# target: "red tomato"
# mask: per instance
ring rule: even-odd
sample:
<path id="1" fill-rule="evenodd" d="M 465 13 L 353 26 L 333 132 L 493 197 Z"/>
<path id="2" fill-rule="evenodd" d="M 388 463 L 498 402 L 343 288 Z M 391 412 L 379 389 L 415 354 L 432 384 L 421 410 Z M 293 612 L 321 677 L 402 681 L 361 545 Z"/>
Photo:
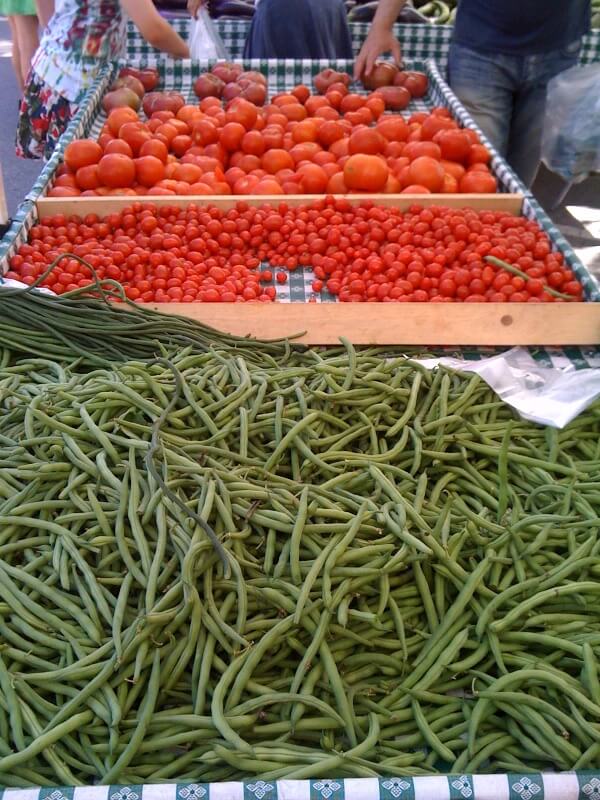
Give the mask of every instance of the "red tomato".
<path id="1" fill-rule="evenodd" d="M 262 158 L 262 167 L 269 173 L 273 175 L 280 170 L 285 168 L 292 169 L 294 168 L 294 160 L 290 154 L 286 150 L 280 149 L 271 149 L 266 151 Z"/>
<path id="2" fill-rule="evenodd" d="M 412 161 L 409 167 L 409 176 L 411 184 L 417 184 L 425 187 L 432 192 L 437 192 L 441 191 L 444 181 L 445 170 L 439 161 L 428 156 L 422 156 Z"/>
<path id="3" fill-rule="evenodd" d="M 255 105 L 240 97 L 231 101 L 227 107 L 226 112 L 226 123 L 239 123 L 248 131 L 252 129 L 256 122 L 258 114 L 258 110 Z"/>
<path id="4" fill-rule="evenodd" d="M 299 102 L 303 104 L 307 101 L 310 96 L 310 90 L 307 86 L 303 85 L 298 85 L 293 89 L 291 93 Z"/>
<path id="5" fill-rule="evenodd" d="M 75 178 L 78 188 L 82 190 L 96 190 L 100 185 L 100 179 L 98 173 L 98 164 L 91 164 L 93 165 L 84 166 L 79 168 L 76 173 Z"/>
<path id="6" fill-rule="evenodd" d="M 344 167 L 344 180 L 349 189 L 367 190 L 373 192 L 381 191 L 386 185 L 389 175 L 389 170 L 384 160 L 378 156 L 374 155 L 368 155 L 359 154 L 350 156 Z"/>
<path id="7" fill-rule="evenodd" d="M 145 125 L 140 122 L 127 122 L 121 126 L 118 133 L 118 137 L 129 145 L 135 157 L 139 154 L 140 149 L 144 143 L 151 140 L 152 135 Z"/>
<path id="8" fill-rule="evenodd" d="M 441 149 L 439 145 L 431 141 L 425 141 L 423 142 L 408 142 L 403 151 L 403 155 L 410 159 L 411 161 L 423 156 L 427 156 L 441 161 Z"/>
<path id="9" fill-rule="evenodd" d="M 111 188 L 123 188 L 130 187 L 134 182 L 136 175 L 136 170 L 134 160 L 125 155 L 117 153 L 103 156 L 98 165 L 98 176 L 102 185 Z"/>
<path id="10" fill-rule="evenodd" d="M 168 157 L 168 149 L 164 143 L 156 139 L 152 139 L 143 143 L 138 154 L 141 156 L 153 156 L 157 158 L 165 164 L 167 163 Z"/>
<path id="11" fill-rule="evenodd" d="M 343 113 L 357 111 L 362 108 L 366 101 L 366 98 L 362 95 L 351 93 L 344 96 L 340 104 L 340 111 Z"/>
<path id="12" fill-rule="evenodd" d="M 221 131 L 220 136 L 220 144 L 228 151 L 233 152 L 239 149 L 246 132 L 246 130 L 244 126 L 238 122 L 228 122 Z"/>
<path id="13" fill-rule="evenodd" d="M 421 128 L 421 138 L 424 140 L 433 140 L 436 134 L 442 130 L 457 129 L 457 125 L 453 120 L 446 117 L 432 115 L 423 121 Z"/>
<path id="14" fill-rule="evenodd" d="M 67 186 L 54 186 L 49 190 L 48 195 L 50 197 L 75 197 L 80 195 L 80 192 L 78 188 Z"/>
<path id="15" fill-rule="evenodd" d="M 316 164 L 307 164 L 298 168 L 297 175 L 301 186 L 304 193 L 311 194 L 321 194 L 325 192 L 329 181 L 329 177 L 322 167 Z"/>
<path id="16" fill-rule="evenodd" d="M 181 158 L 192 147 L 193 143 L 192 138 L 187 134 L 179 134 L 171 140 L 171 151 L 177 156 Z"/>
<path id="17" fill-rule="evenodd" d="M 428 194 L 431 192 L 428 188 L 418 184 L 410 184 L 403 189 L 401 193 L 412 194 Z"/>
<path id="18" fill-rule="evenodd" d="M 467 162 L 470 165 L 478 163 L 488 164 L 491 159 L 491 154 L 485 146 L 481 144 L 473 144 L 468 155 Z"/>
<path id="19" fill-rule="evenodd" d="M 265 139 L 262 133 L 258 131 L 249 131 L 243 135 L 241 143 L 241 148 L 244 153 L 257 156 L 262 156 L 266 149 Z"/>
<path id="20" fill-rule="evenodd" d="M 398 114 L 384 114 L 377 120 L 377 130 L 390 142 L 403 142 L 407 140 L 409 133 L 409 128 L 402 116 Z"/>
<path id="21" fill-rule="evenodd" d="M 158 157 L 151 155 L 145 155 L 134 160 L 135 168 L 136 181 L 143 186 L 148 187 L 152 187 L 161 181 L 165 176 L 165 164 Z"/>
<path id="22" fill-rule="evenodd" d="M 465 132 L 460 130 L 441 130 L 434 136 L 433 141 L 439 145 L 441 152 L 441 157 L 447 160 L 461 163 L 465 163 L 469 156 L 472 146 L 469 138 Z"/>
<path id="23" fill-rule="evenodd" d="M 295 143 L 316 142 L 318 138 L 319 126 L 314 120 L 307 119 L 297 124 L 292 131 L 292 138 Z"/>
<path id="24" fill-rule="evenodd" d="M 459 185 L 459 189 L 461 193 L 480 193 L 484 194 L 497 192 L 497 182 L 496 178 L 487 172 L 477 171 L 472 171 L 466 173 L 461 179 Z"/>
<path id="25" fill-rule="evenodd" d="M 402 85 L 409 91 L 413 98 L 421 98 L 427 93 L 428 87 L 428 80 L 427 75 L 419 72 L 412 72 L 410 71 L 405 73 L 405 78 Z"/>
<path id="26" fill-rule="evenodd" d="M 76 176 L 72 173 L 64 173 L 57 177 L 54 183 L 55 186 L 60 186 L 64 187 L 77 188 Z"/>
<path id="27" fill-rule="evenodd" d="M 274 178 L 264 178 L 257 184 L 254 190 L 256 194 L 263 195 L 273 195 L 284 194 L 283 188 L 280 185 Z"/>
<path id="28" fill-rule="evenodd" d="M 133 156 L 133 151 L 130 145 L 125 141 L 121 139 L 114 139 L 108 143 L 104 149 L 104 154 L 119 153 L 129 156 L 131 159 Z"/>
<path id="29" fill-rule="evenodd" d="M 377 154 L 382 153 L 386 145 L 386 139 L 378 130 L 370 128 L 357 129 L 350 137 L 349 144 L 349 155 L 360 153 L 369 154 Z"/>
<path id="30" fill-rule="evenodd" d="M 118 136 L 119 131 L 122 126 L 127 123 L 131 123 L 140 122 L 138 113 L 129 107 L 120 107 L 112 110 L 109 114 L 107 120 L 107 125 L 108 129 L 113 136 Z"/>
<path id="31" fill-rule="evenodd" d="M 97 164 L 100 160 L 103 153 L 102 149 L 98 143 L 89 139 L 79 139 L 72 142 L 65 148 L 64 159 L 66 164 L 71 171 L 75 172 L 80 168 Z"/>

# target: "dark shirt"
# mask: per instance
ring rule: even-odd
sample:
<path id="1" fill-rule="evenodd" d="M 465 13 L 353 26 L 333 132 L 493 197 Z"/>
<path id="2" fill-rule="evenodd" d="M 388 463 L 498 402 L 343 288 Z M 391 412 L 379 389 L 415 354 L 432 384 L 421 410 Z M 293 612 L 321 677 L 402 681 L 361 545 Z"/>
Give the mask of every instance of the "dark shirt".
<path id="1" fill-rule="evenodd" d="M 256 10 L 246 44 L 244 58 L 350 59 L 354 57 L 350 32 L 347 22 L 345 6 L 343 0 L 261 0 Z"/>
<path id="2" fill-rule="evenodd" d="M 591 13 L 591 0 L 459 0 L 454 33 L 454 42 L 474 50 L 521 55 L 532 55 L 560 50 L 581 38 L 590 29 Z"/>

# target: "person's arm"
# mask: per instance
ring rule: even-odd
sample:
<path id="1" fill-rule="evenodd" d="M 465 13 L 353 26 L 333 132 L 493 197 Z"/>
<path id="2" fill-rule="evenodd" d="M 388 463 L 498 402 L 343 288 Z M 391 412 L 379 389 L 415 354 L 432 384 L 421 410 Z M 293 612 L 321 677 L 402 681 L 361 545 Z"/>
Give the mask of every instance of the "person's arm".
<path id="1" fill-rule="evenodd" d="M 139 30 L 144 39 L 152 46 L 177 58 L 189 58 L 190 54 L 188 45 L 176 32 L 172 27 L 159 13 L 151 0 L 121 0 L 121 6 L 130 17 Z"/>
<path id="2" fill-rule="evenodd" d="M 188 0 L 187 6 L 188 10 L 193 18 L 197 18 L 198 12 L 199 10 L 205 2 L 205 0 Z"/>
<path id="3" fill-rule="evenodd" d="M 54 0 L 36 0 L 36 8 L 39 21 L 42 28 L 46 28 L 51 17 L 53 16 L 55 8 Z"/>
<path id="4" fill-rule="evenodd" d="M 390 51 L 398 65 L 401 66 L 401 52 L 400 45 L 393 33 L 393 26 L 402 8 L 406 5 L 406 0 L 380 0 L 370 31 L 357 58 L 355 65 L 355 79 L 359 79 L 362 74 L 370 74 L 377 59 L 382 53 Z"/>

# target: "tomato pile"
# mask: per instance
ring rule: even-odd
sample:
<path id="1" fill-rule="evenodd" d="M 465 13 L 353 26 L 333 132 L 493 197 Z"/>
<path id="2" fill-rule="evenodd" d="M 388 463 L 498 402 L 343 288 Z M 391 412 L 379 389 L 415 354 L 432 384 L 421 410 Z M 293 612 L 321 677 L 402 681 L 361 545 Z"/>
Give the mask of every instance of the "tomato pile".
<path id="1" fill-rule="evenodd" d="M 251 195 L 378 193 L 496 193 L 498 183 L 489 170 L 490 154 L 473 130 L 460 128 L 446 108 L 434 108 L 430 113 L 416 112 L 406 119 L 399 113 L 387 113 L 391 101 L 382 91 L 409 92 L 401 86 L 385 86 L 368 94 L 351 92 L 349 76 L 329 71 L 333 74 L 316 76 L 320 93 L 314 94 L 303 84 L 289 92 L 276 95 L 268 105 L 256 104 L 240 94 L 224 105 L 220 96 L 203 96 L 197 104 L 189 104 L 176 92 L 153 92 L 144 96 L 142 103 L 147 120 L 141 119 L 137 110 L 126 106 L 111 109 L 98 142 L 80 139 L 69 144 L 50 196 L 145 195 Z M 255 73 L 242 73 L 255 76 L 214 88 L 215 76 L 201 76 L 197 93 L 222 92 L 229 87 L 254 97 L 253 91 L 267 92 Z M 128 86 L 114 92 L 130 93 Z"/>
<path id="2" fill-rule="evenodd" d="M 11 258 L 8 276 L 32 284 L 60 253 L 72 253 L 86 260 L 101 276 L 122 282 L 130 299 L 145 302 L 206 302 L 273 301 L 276 296 L 274 281 L 285 283 L 291 270 L 312 267 L 314 294 L 327 291 L 343 302 L 508 302 L 561 302 L 543 289 L 547 285 L 580 301 L 583 289 L 558 252 L 552 252 L 547 234 L 534 222 L 507 213 L 414 205 L 405 212 L 364 201 L 355 206 L 346 199 L 329 196 L 299 206 L 263 204 L 255 207 L 241 200 L 229 209 L 191 204 L 184 208 L 138 203 L 101 219 L 93 213 L 83 218 L 58 215 L 41 220 L 30 232 L 30 241 Z M 60 294 L 90 284 L 89 270 L 74 259 L 65 258 L 43 284 Z M 527 274 L 527 279 L 485 263 L 486 255 L 502 259 Z M 271 269 L 259 271 L 266 262 Z"/>

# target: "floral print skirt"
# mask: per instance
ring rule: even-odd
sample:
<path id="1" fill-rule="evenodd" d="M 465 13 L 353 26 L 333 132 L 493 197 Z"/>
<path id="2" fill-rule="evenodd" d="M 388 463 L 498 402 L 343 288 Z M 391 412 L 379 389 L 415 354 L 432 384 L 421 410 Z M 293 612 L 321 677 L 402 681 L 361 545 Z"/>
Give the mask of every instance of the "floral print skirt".
<path id="1" fill-rule="evenodd" d="M 31 71 L 25 89 L 24 95 L 21 101 L 16 140 L 16 152 L 19 157 L 31 159 L 49 159 L 66 128 L 77 107 L 59 94 Z"/>

